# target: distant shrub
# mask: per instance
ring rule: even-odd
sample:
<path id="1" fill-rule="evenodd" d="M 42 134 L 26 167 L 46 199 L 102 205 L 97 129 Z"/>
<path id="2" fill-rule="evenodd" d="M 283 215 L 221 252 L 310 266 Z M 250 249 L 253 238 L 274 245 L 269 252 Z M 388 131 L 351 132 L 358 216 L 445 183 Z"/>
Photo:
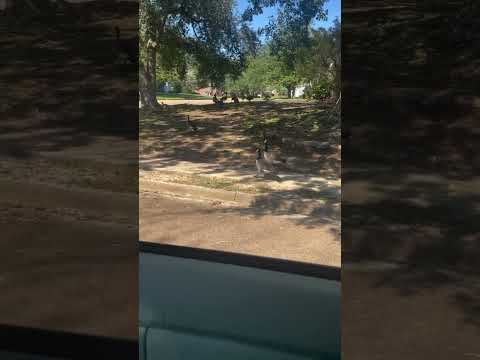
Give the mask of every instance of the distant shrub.
<path id="1" fill-rule="evenodd" d="M 267 100 L 271 99 L 272 95 L 271 93 L 267 92 L 263 92 L 262 95 L 263 99 L 266 100 Z"/>
<path id="2" fill-rule="evenodd" d="M 310 86 L 306 86 L 303 93 L 303 98 L 306 99 L 311 99 L 313 98 L 313 94 L 312 87 Z"/>
<path id="3" fill-rule="evenodd" d="M 173 87 L 174 92 L 177 93 L 182 93 L 183 91 L 183 87 L 181 82 L 174 82 Z"/>
<path id="4" fill-rule="evenodd" d="M 311 95 L 313 99 L 320 100 L 328 98 L 329 98 L 332 90 L 333 85 L 332 82 L 328 81 L 322 81 L 317 84 L 314 85 L 311 89 L 312 95 Z"/>

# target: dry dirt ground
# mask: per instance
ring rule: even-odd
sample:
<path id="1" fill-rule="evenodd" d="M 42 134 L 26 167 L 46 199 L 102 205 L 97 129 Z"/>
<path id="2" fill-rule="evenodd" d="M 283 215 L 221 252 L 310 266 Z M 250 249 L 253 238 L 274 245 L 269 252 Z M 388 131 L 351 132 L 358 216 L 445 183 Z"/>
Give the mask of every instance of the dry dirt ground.
<path id="1" fill-rule="evenodd" d="M 332 132 L 328 126 L 312 129 L 311 122 L 321 117 L 328 117 L 329 107 L 302 101 L 266 101 L 243 102 L 239 105 L 229 104 L 218 106 L 203 100 L 186 100 L 181 103 L 177 100 L 166 100 L 167 109 L 153 114 L 140 114 L 140 148 L 141 170 L 147 170 L 146 160 L 159 159 L 158 163 L 165 167 L 186 161 L 195 164 L 210 164 L 210 167 L 221 166 L 224 172 L 233 169 L 254 169 L 255 150 L 260 144 L 260 123 L 267 127 L 267 136 L 272 138 L 275 153 L 281 151 L 287 156 L 296 156 L 299 162 L 293 171 L 326 177 L 340 178 L 340 161 L 339 132 Z M 280 149 L 281 137 L 290 137 L 299 140 L 308 140 L 329 141 L 332 145 L 331 149 L 320 153 L 300 154 L 286 151 L 283 145 Z M 187 115 L 198 128 L 197 134 L 190 131 L 186 123 Z"/>
<path id="2" fill-rule="evenodd" d="M 155 113 L 140 113 L 140 236 L 142 240 L 207 248 L 340 266 L 340 155 L 339 136 L 327 124 L 329 105 L 301 101 L 258 101 L 218 106 L 203 100 L 166 100 L 167 108 Z M 267 135 L 271 136 L 275 153 L 289 158 L 287 165 L 278 165 L 277 174 L 269 174 L 264 178 L 255 178 L 255 149 L 261 142 L 259 123 L 267 127 Z M 253 195 L 250 204 L 227 203 L 220 201 L 194 201 L 197 186 Z M 306 152 L 299 149 L 287 150 L 280 140 L 286 136 L 301 140 L 317 140 L 331 143 L 330 149 L 319 152 Z M 161 190 L 162 184 L 173 184 L 191 185 L 189 201 L 181 196 L 169 197 Z M 198 126 L 198 132 L 191 131 L 186 124 L 187 115 Z M 152 184 L 157 185 L 157 191 L 151 191 Z"/>
<path id="3" fill-rule="evenodd" d="M 264 214 L 255 210 L 253 206 L 239 207 L 213 201 L 198 201 L 146 191 L 142 191 L 140 197 L 140 235 L 142 240 L 148 241 L 181 245 L 198 248 L 203 248 L 293 260 L 339 267 L 341 258 L 340 236 L 338 225 L 332 222 L 319 223 L 310 225 L 306 218 L 298 216 Z"/>

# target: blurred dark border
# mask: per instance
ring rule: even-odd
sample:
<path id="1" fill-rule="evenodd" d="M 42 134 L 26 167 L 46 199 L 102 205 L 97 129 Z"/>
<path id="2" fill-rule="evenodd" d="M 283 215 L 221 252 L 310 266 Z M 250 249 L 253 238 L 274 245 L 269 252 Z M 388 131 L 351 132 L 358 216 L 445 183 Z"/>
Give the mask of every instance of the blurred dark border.
<path id="1" fill-rule="evenodd" d="M 480 331 L 480 291 L 478 258 L 480 254 L 478 222 L 479 209 L 478 172 L 480 166 L 478 121 L 479 115 L 480 5 L 479 1 L 394 1 L 342 0 L 342 258 L 342 359 L 466 359 L 480 356 L 480 347 L 475 339 Z"/>
<path id="2" fill-rule="evenodd" d="M 117 359 L 138 358 L 138 63 L 138 1 L 90 1 L 70 3 L 66 1 L 13 0 L 5 12 L 0 8 L 0 79 L 0 225 L 2 229 L 0 272 L 0 349 L 82 359 Z M 115 25 L 120 28 L 120 41 L 116 40 Z"/>

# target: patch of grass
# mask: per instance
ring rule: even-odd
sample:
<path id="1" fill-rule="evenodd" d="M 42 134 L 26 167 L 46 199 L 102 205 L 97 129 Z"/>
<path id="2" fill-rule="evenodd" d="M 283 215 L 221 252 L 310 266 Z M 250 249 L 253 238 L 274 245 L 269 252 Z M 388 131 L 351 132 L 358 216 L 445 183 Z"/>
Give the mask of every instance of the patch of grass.
<path id="1" fill-rule="evenodd" d="M 275 97 L 277 98 L 272 98 L 273 101 L 280 103 L 303 103 L 303 104 L 315 102 L 317 101 L 308 100 L 301 98 L 295 98 L 279 97 Z"/>
<path id="2" fill-rule="evenodd" d="M 244 122 L 244 126 L 246 130 L 254 132 L 258 130 L 259 131 L 260 131 L 265 128 L 266 129 L 270 129 L 275 127 L 278 126 L 282 119 L 278 117 L 263 118 L 253 117 L 247 117 L 245 121 Z"/>
<path id="3" fill-rule="evenodd" d="M 139 117 L 141 139 L 146 139 L 149 135 L 155 136 L 160 131 L 170 130 L 174 130 L 181 133 L 187 133 L 190 131 L 187 125 L 185 120 L 185 116 L 180 115 L 171 112 L 163 111 L 156 113 L 149 113 L 141 111 Z"/>
<path id="4" fill-rule="evenodd" d="M 258 185 L 249 185 L 243 184 L 238 181 L 217 177 L 204 176 L 192 175 L 185 175 L 171 177 L 170 181 L 180 184 L 199 186 L 212 189 L 218 189 L 228 191 L 245 193 L 252 194 L 264 194 L 272 190 L 266 186 L 262 184 Z"/>
<path id="5" fill-rule="evenodd" d="M 210 188 L 231 191 L 238 191 L 238 185 L 233 181 L 227 179 L 223 179 L 216 177 L 194 177 L 193 180 L 194 180 L 194 184 L 193 185 L 201 186 Z"/>
<path id="6" fill-rule="evenodd" d="M 251 116 L 247 117 L 243 123 L 244 128 L 248 131 L 246 132 L 254 133 L 261 130 L 264 126 L 263 121 L 262 121 L 255 117 L 249 117 Z"/>
<path id="7" fill-rule="evenodd" d="M 159 101 L 164 100 L 211 100 L 211 97 L 201 95 L 194 93 L 157 93 L 157 98 Z"/>
<path id="8" fill-rule="evenodd" d="M 270 127 L 275 126 L 280 122 L 280 118 L 278 117 L 272 117 L 274 118 L 269 118 L 264 121 L 265 126 Z"/>

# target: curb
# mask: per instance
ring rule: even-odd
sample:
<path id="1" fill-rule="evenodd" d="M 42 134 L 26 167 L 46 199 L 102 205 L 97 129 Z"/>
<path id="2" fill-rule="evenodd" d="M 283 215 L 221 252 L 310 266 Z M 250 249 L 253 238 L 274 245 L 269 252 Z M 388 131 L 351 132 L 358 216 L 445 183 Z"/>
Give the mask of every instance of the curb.
<path id="1" fill-rule="evenodd" d="M 250 207 L 253 206 L 268 207 L 271 202 L 276 209 L 276 215 L 287 218 L 295 218 L 299 219 L 311 216 L 314 207 L 322 206 L 321 202 L 314 200 L 308 205 L 303 200 L 301 205 L 305 207 L 304 212 L 300 210 L 291 215 L 289 209 L 295 204 L 288 200 L 282 200 L 283 206 L 279 207 L 275 205 L 276 197 L 273 195 L 265 194 L 257 195 L 218 189 L 214 189 L 193 185 L 189 185 L 157 181 L 141 180 L 139 185 L 142 191 L 157 193 L 165 196 L 195 201 L 212 202 L 218 201 L 230 206 Z M 255 203 L 260 199 L 260 204 Z"/>
<path id="2" fill-rule="evenodd" d="M 255 195 L 239 192 L 216 189 L 212 189 L 194 185 L 190 185 L 171 183 L 159 181 L 149 181 L 140 179 L 140 189 L 154 192 L 165 193 L 163 194 L 178 196 L 195 200 L 214 201 L 219 201 L 232 203 L 248 206 L 255 199 Z"/>

